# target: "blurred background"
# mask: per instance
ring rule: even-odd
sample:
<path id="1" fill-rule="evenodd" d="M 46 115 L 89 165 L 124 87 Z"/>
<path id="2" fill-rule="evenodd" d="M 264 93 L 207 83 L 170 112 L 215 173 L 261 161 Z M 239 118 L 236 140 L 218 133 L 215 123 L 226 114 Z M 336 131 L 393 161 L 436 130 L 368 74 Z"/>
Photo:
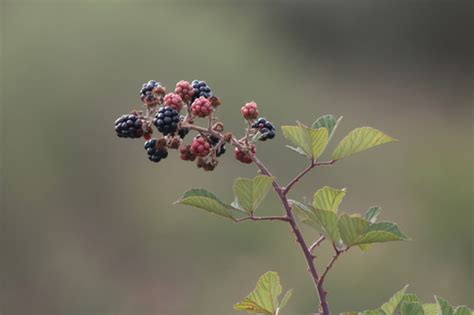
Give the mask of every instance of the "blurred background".
<path id="1" fill-rule="evenodd" d="M 473 40 L 473 1 L 240 1 L 85 1 L 2 0 L 1 5 L 1 179 L 1 313 L 7 315 L 46 314 L 148 315 L 167 314 L 225 315 L 238 314 L 231 307 L 253 289 L 257 278 L 267 270 L 279 271 L 284 288 L 296 289 L 285 314 L 309 314 L 317 308 L 317 300 L 299 251 L 287 226 L 277 223 L 248 223 L 234 224 L 196 209 L 171 205 L 184 191 L 193 187 L 205 187 L 227 201 L 232 201 L 232 180 L 238 176 L 253 177 L 256 168 L 236 162 L 228 153 L 214 172 L 205 173 L 173 154 L 159 165 L 148 161 L 141 140 L 119 139 L 112 128 L 115 118 L 141 105 L 137 93 L 142 83 L 155 78 L 171 89 L 178 80 L 205 79 L 224 102 L 218 114 L 229 130 L 240 131 L 243 126 L 238 109 L 247 101 L 256 100 L 263 115 L 279 125 L 300 120 L 308 124 L 324 113 L 345 116 L 328 151 L 351 129 L 369 124 L 402 141 L 356 155 L 329 168 L 319 169 L 306 178 L 291 195 L 294 199 L 310 198 L 317 188 L 326 185 L 349 190 L 341 210 L 358 213 L 376 204 L 383 207 L 381 219 L 396 221 L 414 241 L 375 246 L 368 252 L 352 251 L 339 261 L 328 278 L 329 298 L 333 312 L 374 308 L 407 283 L 411 291 L 428 302 L 435 293 L 455 304 L 473 305 L 473 163 Z M 304 167 L 305 160 L 285 147 L 286 142 L 279 133 L 275 141 L 260 144 L 259 155 L 283 183 Z M 278 214 L 281 210 L 273 195 L 264 204 L 262 214 Z M 323 246 L 320 261 L 327 260 L 332 250 Z M 317 237 L 310 229 L 303 229 L 309 239 Z"/>

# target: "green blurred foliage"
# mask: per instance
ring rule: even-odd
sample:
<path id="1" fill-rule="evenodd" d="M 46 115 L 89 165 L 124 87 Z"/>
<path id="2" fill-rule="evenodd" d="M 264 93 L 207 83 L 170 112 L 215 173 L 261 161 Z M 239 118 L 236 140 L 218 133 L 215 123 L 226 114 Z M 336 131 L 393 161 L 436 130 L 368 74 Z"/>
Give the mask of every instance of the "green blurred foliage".
<path id="1" fill-rule="evenodd" d="M 405 283 L 424 301 L 437 294 L 456 304 L 469 303 L 472 296 L 472 78 L 471 41 L 465 37 L 469 24 L 469 2 L 447 3 L 415 1 L 406 4 L 365 2 L 360 4 L 240 2 L 138 1 L 49 1 L 5 0 L 1 2 L 2 99 L 1 104 L 2 215 L 1 302 L 4 314 L 235 314 L 231 306 L 249 292 L 259 275 L 268 270 L 277 270 L 286 286 L 296 289 L 286 310 L 288 314 L 309 314 L 318 304 L 299 251 L 286 227 L 280 224 L 232 223 L 183 206 L 171 206 L 182 192 L 192 187 L 205 187 L 226 200 L 232 199 L 232 179 L 238 176 L 253 177 L 256 169 L 236 162 L 228 153 L 214 173 L 204 173 L 172 156 L 158 166 L 147 161 L 141 142 L 116 138 L 112 124 L 117 116 L 139 106 L 138 89 L 147 80 L 156 78 L 171 88 L 178 79 L 205 79 L 225 103 L 218 111 L 228 130 L 240 130 L 239 108 L 245 101 L 256 100 L 263 114 L 279 126 L 299 120 L 309 124 L 320 114 L 345 115 L 332 142 L 340 140 L 350 129 L 368 124 L 402 141 L 348 159 L 331 168 L 322 168 L 302 181 L 292 198 L 311 197 L 316 189 L 325 185 L 348 188 L 343 211 L 360 212 L 375 204 L 383 206 L 382 219 L 395 220 L 414 241 L 375 247 L 365 254 L 354 250 L 340 261 L 327 281 L 334 312 L 350 309 L 365 309 L 379 304 Z M 276 141 L 260 145 L 259 155 L 283 182 L 302 168 L 305 160 L 287 149 L 280 132 Z M 277 198 L 271 197 L 262 205 L 263 213 L 279 213 Z M 321 260 L 329 258 L 330 248 L 322 247 Z M 310 229 L 304 229 L 307 237 L 316 237 Z"/>

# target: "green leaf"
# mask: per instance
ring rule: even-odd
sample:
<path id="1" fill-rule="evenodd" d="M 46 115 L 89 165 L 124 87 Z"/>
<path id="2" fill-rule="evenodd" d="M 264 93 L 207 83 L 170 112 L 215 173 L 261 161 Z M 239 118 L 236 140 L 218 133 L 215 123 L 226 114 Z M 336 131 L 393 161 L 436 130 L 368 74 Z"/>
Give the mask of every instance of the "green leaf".
<path id="1" fill-rule="evenodd" d="M 301 221 L 311 226 L 321 233 L 327 238 L 334 242 L 338 242 L 341 238 L 339 232 L 338 223 L 339 219 L 336 213 L 332 211 L 316 209 L 294 200 L 289 200 L 295 212 L 300 218 Z"/>
<path id="2" fill-rule="evenodd" d="M 361 236 L 366 233 L 369 227 L 369 222 L 357 215 L 350 216 L 347 214 L 342 214 L 339 219 L 338 227 L 342 239 L 344 243 L 348 246 L 357 245 L 356 240 Z"/>
<path id="3" fill-rule="evenodd" d="M 328 140 L 328 130 L 324 128 L 315 129 L 307 127 L 301 124 L 295 126 L 282 126 L 283 135 L 290 141 L 301 149 L 305 153 L 307 157 L 315 160 L 321 155 L 326 147 Z"/>
<path id="4" fill-rule="evenodd" d="M 234 305 L 234 309 L 255 314 L 263 314 L 276 315 L 279 307 L 278 297 L 281 293 L 282 289 L 279 276 L 276 272 L 267 272 L 259 278 L 255 289 L 242 301 Z M 282 302 L 286 304 L 291 294 L 287 292 Z"/>
<path id="5" fill-rule="evenodd" d="M 239 206 L 243 209 L 250 213 L 254 212 L 264 199 L 268 193 L 271 188 L 274 177 L 264 176 L 259 175 L 252 179 L 244 178 L 239 178 L 234 181 L 233 189 Z"/>
<path id="6" fill-rule="evenodd" d="M 376 206 L 369 208 L 366 212 L 363 217 L 365 219 L 371 223 L 375 223 L 379 214 L 380 214 L 381 210 L 381 208 L 377 206 Z"/>
<path id="7" fill-rule="evenodd" d="M 342 140 L 338 145 L 333 152 L 332 157 L 335 160 L 339 160 L 359 152 L 364 151 L 373 147 L 390 142 L 397 141 L 397 140 L 386 135 L 380 131 L 376 129 L 369 127 L 361 127 L 353 130 L 345 137 Z"/>
<path id="8" fill-rule="evenodd" d="M 342 119 L 344 117 L 340 116 L 336 121 L 336 118 L 332 115 L 325 115 L 320 117 L 313 123 L 311 127 L 315 129 L 324 127 L 328 129 L 328 142 L 330 141 L 339 123 Z"/>
<path id="9" fill-rule="evenodd" d="M 368 244 L 393 241 L 408 240 L 408 237 L 404 233 L 400 231 L 397 225 L 391 222 L 381 222 L 377 223 L 370 224 L 366 232 L 358 237 L 353 241 L 353 245 Z"/>
<path id="10" fill-rule="evenodd" d="M 450 303 L 443 299 L 443 298 L 436 296 L 435 295 L 435 299 L 438 307 L 438 311 L 439 315 L 453 315 L 454 311 L 453 308 Z"/>
<path id="11" fill-rule="evenodd" d="M 204 189 L 192 189 L 185 192 L 181 198 L 174 203 L 177 204 L 182 204 L 195 207 L 204 210 L 208 211 L 214 214 L 218 215 L 234 220 L 234 218 L 230 211 L 233 208 L 219 200 L 215 195 L 208 191 Z"/>
<path id="12" fill-rule="evenodd" d="M 422 306 L 419 302 L 402 302 L 401 304 L 400 311 L 401 315 L 424 315 L 424 312 Z"/>
<path id="13" fill-rule="evenodd" d="M 405 294 L 402 300 L 402 302 L 409 303 L 422 303 L 420 299 L 414 294 Z"/>
<path id="14" fill-rule="evenodd" d="M 438 308 L 437 304 L 433 303 L 429 303 L 431 304 L 423 304 L 422 306 L 424 314 L 425 315 L 438 315 Z"/>
<path id="15" fill-rule="evenodd" d="M 389 301 L 382 305 L 381 308 L 385 313 L 387 315 L 392 315 L 395 311 L 403 298 L 407 289 L 408 285 L 402 289 L 394 294 L 389 300 Z"/>
<path id="16" fill-rule="evenodd" d="M 320 189 L 314 194 L 313 207 L 317 209 L 326 210 L 330 211 L 337 212 L 339 206 L 343 199 L 346 194 L 346 189 L 337 189 L 325 186 Z"/>
<path id="17" fill-rule="evenodd" d="M 286 147 L 306 157 L 306 153 L 299 147 L 295 147 L 288 145 L 286 145 Z"/>
<path id="18" fill-rule="evenodd" d="M 289 289 L 291 290 L 288 290 L 282 299 L 278 308 L 278 310 L 280 310 L 284 308 L 287 304 L 291 297 L 293 292 L 293 289 Z"/>
<path id="19" fill-rule="evenodd" d="M 385 315 L 384 311 L 383 311 L 380 309 L 375 309 L 377 310 L 372 310 L 364 311 L 359 314 L 363 315 Z"/>
<path id="20" fill-rule="evenodd" d="M 454 313 L 454 315 L 471 315 L 472 313 L 472 311 L 467 307 L 463 305 L 457 307 Z"/>

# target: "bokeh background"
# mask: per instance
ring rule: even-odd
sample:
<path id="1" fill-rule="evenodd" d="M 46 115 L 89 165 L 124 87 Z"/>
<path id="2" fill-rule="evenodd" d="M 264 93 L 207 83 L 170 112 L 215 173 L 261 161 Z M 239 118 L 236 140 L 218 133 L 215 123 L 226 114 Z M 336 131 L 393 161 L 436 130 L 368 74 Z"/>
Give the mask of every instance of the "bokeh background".
<path id="1" fill-rule="evenodd" d="M 360 154 L 309 175 L 293 193 L 292 198 L 310 197 L 319 186 L 347 187 L 348 194 L 342 207 L 347 212 L 363 211 L 374 204 L 383 206 L 382 218 L 396 221 L 414 241 L 375 246 L 365 254 L 355 249 L 338 262 L 327 282 L 333 312 L 375 308 L 408 282 L 411 291 L 428 302 L 437 293 L 455 304 L 473 305 L 473 235 L 472 231 L 473 137 L 472 129 L 473 45 L 473 1 L 211 1 L 83 1 L 1 0 L 1 179 L 1 314 L 101 315 L 236 314 L 231 306 L 253 289 L 257 277 L 267 270 L 279 271 L 284 287 L 296 289 L 285 314 L 310 314 L 318 306 L 302 258 L 287 227 L 278 223 L 231 223 L 198 210 L 171 205 L 185 189 L 202 186 L 231 202 L 233 180 L 237 176 L 254 176 L 255 168 L 237 163 L 229 153 L 213 173 L 205 173 L 172 155 L 159 165 L 148 162 L 140 140 L 117 139 L 112 122 L 123 113 L 139 107 L 138 90 L 142 83 L 153 78 L 172 88 L 179 79 L 204 79 L 225 102 L 218 112 L 228 129 L 239 131 L 243 126 L 238 110 L 245 101 L 256 100 L 264 115 L 280 126 L 299 120 L 309 123 L 324 113 L 345 116 L 333 142 L 357 126 L 371 125 L 402 141 Z M 305 160 L 287 149 L 281 133 L 275 141 L 260 145 L 259 155 L 283 182 L 304 167 Z M 269 197 L 262 213 L 279 213 L 277 199 Z M 323 247 L 320 260 L 328 259 L 330 248 Z M 304 229 L 308 238 L 316 237 L 312 231 Z"/>

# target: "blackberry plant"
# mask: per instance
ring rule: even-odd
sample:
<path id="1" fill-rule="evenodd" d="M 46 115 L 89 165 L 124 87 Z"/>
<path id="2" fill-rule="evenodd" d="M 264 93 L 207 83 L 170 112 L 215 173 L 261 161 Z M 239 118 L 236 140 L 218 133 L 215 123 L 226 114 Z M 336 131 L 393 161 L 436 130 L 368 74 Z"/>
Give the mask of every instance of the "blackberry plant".
<path id="1" fill-rule="evenodd" d="M 377 205 L 360 214 L 349 214 L 342 211 L 342 202 L 347 192 L 345 188 L 322 187 L 315 192 L 312 202 L 300 201 L 289 197 L 301 179 L 316 168 L 330 167 L 355 154 L 397 140 L 372 127 L 357 128 L 348 133 L 336 146 L 328 160 L 321 159 L 342 118 L 331 115 L 321 116 L 308 126 L 302 123 L 281 126 L 282 135 L 293 145 L 287 147 L 306 158 L 307 165 L 285 185 L 275 176 L 257 155 L 257 142 L 275 138 L 276 127 L 265 118 L 259 118 L 259 108 L 255 102 L 246 103 L 240 110 L 247 125 L 241 136 L 225 130 L 224 125 L 215 115 L 217 109 L 222 103 L 205 82 L 196 80 L 191 83 L 183 80 L 177 83 L 173 93 L 166 94 L 166 89 L 153 79 L 144 84 L 140 92 L 140 98 L 143 102 L 144 108 L 119 117 L 115 122 L 115 131 L 120 138 L 138 138 L 143 137 L 146 141 L 144 146 L 150 161 L 158 162 L 168 157 L 168 150 L 178 150 L 181 160 L 194 162 L 198 168 L 207 171 L 215 170 L 228 145 L 233 147 L 235 159 L 245 164 L 253 164 L 259 173 L 255 178 L 236 178 L 233 187 L 235 198 L 232 203 L 227 203 L 205 189 L 193 189 L 186 191 L 176 203 L 196 207 L 235 223 L 247 221 L 273 221 L 288 224 L 300 249 L 319 304 L 319 314 L 331 315 L 326 286 L 327 276 L 337 261 L 348 252 L 356 250 L 367 251 L 376 244 L 410 239 L 394 222 L 378 220 L 381 210 Z M 473 315 L 466 306 L 454 307 L 438 296 L 435 304 L 424 304 L 413 294 L 406 294 L 406 286 L 379 308 L 369 311 L 343 313 L 347 315 L 390 315 L 394 314 L 411 315 Z M 233 308 L 255 314 L 282 315 L 281 310 L 288 302 L 292 294 L 292 290 L 287 291 L 283 298 L 279 299 L 282 290 L 278 273 L 268 271 L 258 281 L 255 290 Z M 268 216 L 256 215 L 259 207 L 272 188 L 281 203 L 282 213 Z M 334 253 L 322 270 L 316 254 L 321 243 L 329 243 Z M 300 229 L 300 224 L 306 224 L 314 230 L 311 241 L 304 237 Z M 190 143 L 184 143 L 185 136 L 191 132 L 197 133 Z M 154 126 L 162 136 L 151 139 Z"/>

